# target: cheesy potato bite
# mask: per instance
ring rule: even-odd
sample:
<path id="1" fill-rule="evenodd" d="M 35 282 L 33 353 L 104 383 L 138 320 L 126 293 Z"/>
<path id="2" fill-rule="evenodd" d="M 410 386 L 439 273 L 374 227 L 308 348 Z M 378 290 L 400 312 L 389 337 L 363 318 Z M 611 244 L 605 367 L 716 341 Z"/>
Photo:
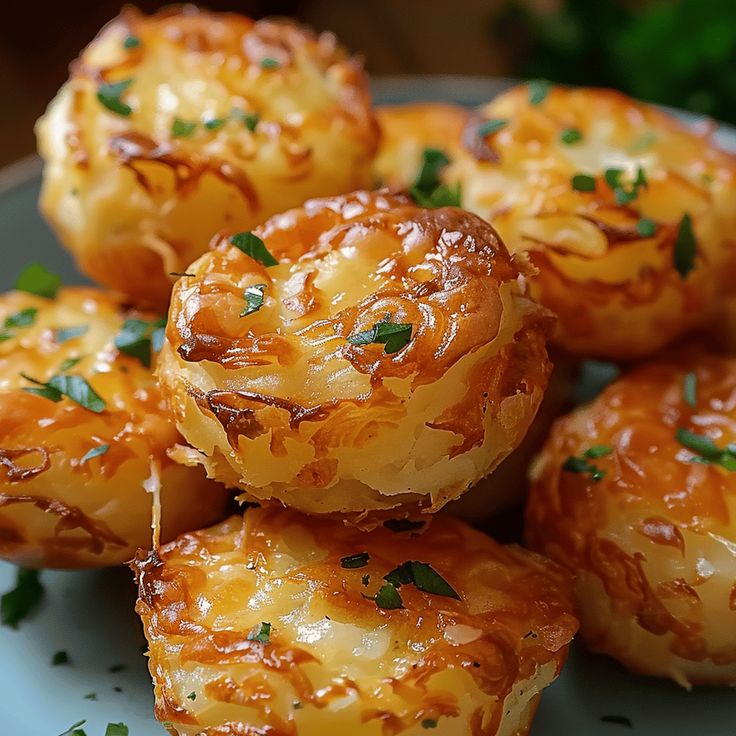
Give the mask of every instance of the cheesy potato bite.
<path id="1" fill-rule="evenodd" d="M 238 15 L 203 12 L 190 5 L 146 16 L 130 7 L 104 28 L 71 67 L 71 76 L 36 127 L 39 150 L 45 162 L 41 209 L 87 275 L 140 303 L 166 307 L 174 273 L 180 272 L 205 251 L 212 234 L 225 227 L 248 230 L 272 214 L 301 204 L 307 197 L 336 194 L 371 185 L 371 163 L 377 143 L 377 127 L 371 111 L 367 80 L 358 61 L 349 57 L 331 33 L 316 34 L 288 20 L 254 20 Z"/>
<path id="2" fill-rule="evenodd" d="M 0 295 L 0 527 L 0 558 L 26 566 L 77 568 L 120 564 L 131 559 L 138 547 L 151 548 L 153 506 L 160 496 L 163 539 L 171 539 L 183 531 L 216 522 L 224 513 L 227 495 L 199 471 L 181 466 L 167 458 L 167 451 L 181 440 L 163 402 L 148 364 L 155 317 L 125 311 L 116 299 L 91 288 L 65 288 L 53 300 L 18 291 Z"/>
<path id="3" fill-rule="evenodd" d="M 736 684 L 736 409 L 736 359 L 698 353 L 642 366 L 609 386 L 595 401 L 558 421 L 535 468 L 527 512 L 527 537 L 533 548 L 566 565 L 577 574 L 575 591 L 584 637 L 592 649 L 609 654 L 637 673 L 669 677 L 682 684 Z"/>
<path id="4" fill-rule="evenodd" d="M 458 208 L 421 209 L 404 197 L 380 192 L 359 192 L 341 197 L 308 201 L 304 207 L 273 218 L 254 232 L 216 238 L 212 251 L 193 264 L 175 287 L 158 375 L 182 434 L 194 448 L 178 454 L 179 461 L 204 464 L 210 476 L 245 491 L 246 500 L 277 501 L 313 514 L 335 514 L 353 521 L 434 512 L 492 470 L 521 442 L 536 412 L 546 386 L 550 367 L 544 344 L 550 316 L 525 296 L 522 276 L 490 225 Z"/>
<path id="5" fill-rule="evenodd" d="M 552 562 L 515 546 L 502 546 L 451 517 L 436 517 L 419 537 L 382 528 L 368 531 L 274 507 L 253 508 L 210 529 L 187 534 L 133 565 L 140 585 L 137 607 L 149 645 L 149 666 L 155 686 L 155 714 L 173 736 L 237 736 L 260 733 L 308 736 L 327 734 L 419 736 L 430 729 L 439 736 L 522 736 L 528 732 L 541 692 L 559 673 L 578 624 L 571 610 L 571 587 L 567 574 Z"/>

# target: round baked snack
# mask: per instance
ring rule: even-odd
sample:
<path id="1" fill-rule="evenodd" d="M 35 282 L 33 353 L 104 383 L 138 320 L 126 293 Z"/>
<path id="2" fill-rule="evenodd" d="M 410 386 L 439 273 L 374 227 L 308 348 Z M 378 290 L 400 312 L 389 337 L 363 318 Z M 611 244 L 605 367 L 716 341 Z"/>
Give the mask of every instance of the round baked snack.
<path id="1" fill-rule="evenodd" d="M 160 497 L 161 535 L 168 540 L 185 531 L 213 523 L 225 514 L 227 494 L 198 469 L 182 467 L 167 458 L 167 451 L 181 440 L 169 415 L 150 369 L 153 342 L 163 329 L 153 316 L 125 310 L 118 301 L 94 288 L 64 288 L 56 294 L 56 284 L 39 266 L 26 271 L 25 283 L 47 297 L 16 291 L 0 295 L 0 543 L 0 558 L 25 566 L 38 567 L 82 568 L 121 564 L 131 559 L 139 547 L 151 549 L 152 519 Z"/>
<path id="2" fill-rule="evenodd" d="M 527 537 L 533 548 L 565 565 L 577 575 L 575 591 L 585 640 L 593 650 L 609 654 L 636 672 L 672 678 L 686 687 L 692 684 L 736 685 L 736 452 L 736 359 L 695 352 L 642 366 L 609 386 L 597 399 L 557 423 L 536 466 L 527 511 Z"/>
<path id="3" fill-rule="evenodd" d="M 332 514 L 357 522 L 434 512 L 491 471 L 521 442 L 539 406 L 550 373 L 545 346 L 550 316 L 525 296 L 523 278 L 490 225 L 458 208 L 422 209 L 406 198 L 381 192 L 359 192 L 341 197 L 308 201 L 304 207 L 275 217 L 254 231 L 216 238 L 212 251 L 191 265 L 175 287 L 158 375 L 180 430 L 192 447 L 178 454 L 179 461 L 204 464 L 210 476 L 244 491 L 246 500 L 273 501 L 313 514 Z"/>
<path id="4" fill-rule="evenodd" d="M 314 518 L 272 506 L 251 509 L 212 528 L 188 534 L 134 564 L 140 587 L 137 606 L 150 647 L 149 664 L 155 687 L 155 714 L 173 736 L 235 736 L 264 733 L 316 736 L 327 733 L 373 736 L 388 733 L 404 736 L 470 734 L 504 736 L 527 734 L 542 690 L 558 676 L 578 624 L 572 613 L 570 581 L 565 570 L 517 546 L 503 546 L 449 516 L 436 516 L 422 534 L 397 533 L 382 527 L 366 533 L 336 520 Z"/>
<path id="5" fill-rule="evenodd" d="M 530 281 L 531 295 L 560 317 L 555 342 L 577 356 L 629 361 L 652 355 L 690 330 L 710 321 L 723 283 L 733 290 L 736 214 L 736 157 L 718 148 L 709 129 L 689 129 L 667 113 L 610 90 L 559 87 L 537 82 L 513 88 L 482 107 L 464 130 L 465 151 L 445 173 L 461 184 L 463 207 L 491 221 L 512 254 L 526 253 L 538 272 Z"/>
<path id="6" fill-rule="evenodd" d="M 87 276 L 126 295 L 136 303 L 166 307 L 174 273 L 181 272 L 205 250 L 213 233 L 223 228 L 248 229 L 277 212 L 299 205 L 308 197 L 338 194 L 371 184 L 371 164 L 377 143 L 377 126 L 372 114 L 367 79 L 358 60 L 350 57 L 330 33 L 317 34 L 288 20 L 253 20 L 239 15 L 204 12 L 188 5 L 147 16 L 130 7 L 107 26 L 72 65 L 70 77 L 37 125 L 39 151 L 46 161 L 41 206 L 45 215 Z"/>

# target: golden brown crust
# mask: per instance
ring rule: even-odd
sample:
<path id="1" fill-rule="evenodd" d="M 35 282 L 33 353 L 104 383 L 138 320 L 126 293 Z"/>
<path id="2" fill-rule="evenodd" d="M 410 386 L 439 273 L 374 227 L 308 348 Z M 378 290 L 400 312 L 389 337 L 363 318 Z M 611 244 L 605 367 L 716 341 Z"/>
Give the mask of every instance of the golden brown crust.
<path id="1" fill-rule="evenodd" d="M 422 720 L 437 721 L 436 733 L 511 734 L 523 726 L 539 692 L 558 674 L 577 624 L 571 610 L 568 576 L 550 562 L 516 547 L 503 547 L 459 522 L 439 515 L 420 536 L 399 534 L 380 528 L 367 533 L 334 521 L 306 517 L 273 507 L 248 509 L 244 521 L 236 516 L 216 527 L 180 537 L 156 555 L 134 563 L 141 593 L 137 606 L 149 642 L 158 720 L 170 721 L 173 734 L 278 734 L 307 736 L 335 728 L 346 734 L 376 733 L 376 721 L 382 734 L 422 733 Z M 387 573 L 410 558 L 429 564 L 458 592 L 460 600 L 423 592 L 409 583 L 400 587 L 403 609 L 381 610 L 373 600 Z M 342 558 L 367 552 L 367 565 L 350 570 L 343 566 Z M 251 639 L 262 620 L 272 624 L 267 644 Z"/>
<path id="2" fill-rule="evenodd" d="M 145 489 L 161 482 L 163 538 L 170 539 L 185 530 L 217 520 L 224 511 L 227 495 L 196 470 L 185 469 L 171 461 L 166 453 L 181 440 L 166 410 L 150 369 L 143 366 L 137 359 L 116 350 L 112 342 L 127 318 L 155 320 L 151 315 L 128 311 L 119 301 L 92 288 L 66 288 L 53 301 L 16 291 L 0 296 L 0 323 L 24 310 L 36 310 L 31 324 L 9 329 L 0 344 L 0 502 L 0 556 L 22 565 L 57 567 L 89 567 L 123 563 L 131 558 L 138 547 L 151 547 L 152 495 Z M 98 414 L 66 397 L 57 402 L 24 391 L 35 386 L 24 374 L 42 383 L 59 374 L 82 377 L 105 402 L 104 410 Z M 83 328 L 83 334 L 64 340 L 56 332 L 64 328 Z M 89 450 L 109 446 L 103 454 L 82 462 Z M 63 363 L 80 359 L 67 369 Z"/>
<path id="3" fill-rule="evenodd" d="M 491 227 L 477 217 L 453 208 L 422 210 L 403 197 L 381 191 L 306 202 L 305 208 L 277 216 L 255 231 L 279 265 L 266 268 L 221 236 L 175 287 L 159 376 L 180 428 L 213 476 L 242 487 L 250 498 L 279 501 L 308 512 L 348 514 L 357 520 L 369 511 L 389 516 L 435 510 L 495 467 L 520 442 L 540 402 L 550 372 L 544 344 L 550 317 L 524 296 L 520 274 Z M 349 339 L 386 320 L 411 327 L 410 341 L 397 352 L 386 352 L 384 344 L 352 344 Z M 243 317 L 245 290 L 263 284 L 264 305 L 256 312 Z"/>
<path id="4" fill-rule="evenodd" d="M 306 197 L 339 193 L 370 184 L 370 164 L 377 145 L 377 127 L 372 115 L 367 79 L 358 61 L 349 57 L 330 33 L 317 34 L 288 20 L 253 20 L 236 14 L 212 13 L 187 6 L 146 16 L 131 7 L 106 26 L 71 66 L 71 77 L 38 125 L 39 149 L 46 162 L 42 209 L 88 275 L 141 303 L 165 306 L 171 286 L 170 272 L 181 272 L 204 251 L 209 238 L 221 228 L 249 229 L 272 214 L 301 203 Z M 97 98 L 100 88 L 132 80 L 116 99 L 130 108 L 127 115 L 109 109 Z"/>
<path id="5" fill-rule="evenodd" d="M 577 592 L 585 638 L 593 649 L 608 653 L 638 672 L 672 677 L 681 683 L 736 683 L 736 650 L 732 634 L 736 620 L 732 590 L 736 572 L 736 477 L 720 465 L 692 462 L 696 454 L 677 440 L 679 427 L 709 437 L 723 449 L 736 439 L 734 400 L 736 393 L 736 360 L 691 351 L 679 358 L 642 366 L 608 387 L 598 399 L 557 423 L 537 464 L 527 511 L 527 538 L 533 547 L 578 573 Z M 588 461 L 606 474 L 597 483 L 590 473 L 567 472 L 562 467 L 569 456 L 582 457 L 587 449 L 601 445 L 611 449 L 611 453 Z M 682 385 L 689 372 L 696 376 L 696 408 L 687 403 Z"/>

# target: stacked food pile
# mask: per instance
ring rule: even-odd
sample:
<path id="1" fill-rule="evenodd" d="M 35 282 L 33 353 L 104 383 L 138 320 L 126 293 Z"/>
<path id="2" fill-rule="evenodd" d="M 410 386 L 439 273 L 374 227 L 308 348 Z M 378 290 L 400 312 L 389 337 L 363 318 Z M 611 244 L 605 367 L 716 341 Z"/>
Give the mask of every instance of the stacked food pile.
<path id="1" fill-rule="evenodd" d="M 363 69 L 329 34 L 316 35 L 294 23 L 203 12 L 188 7 L 147 17 L 129 8 L 86 48 L 37 129 L 45 166 L 41 207 L 60 239 L 100 288 L 63 287 L 39 265 L 32 265 L 0 302 L 0 554 L 25 567 L 85 568 L 133 562 L 156 696 L 156 716 L 172 735 L 228 736 L 341 734 L 527 734 L 543 689 L 558 676 L 580 619 L 584 640 L 635 670 L 692 683 L 736 684 L 736 368 L 724 334 L 735 262 L 736 159 L 666 114 L 611 91 L 560 88 L 541 81 L 514 88 L 476 111 L 429 103 L 373 110 Z M 639 364 L 586 406 L 551 424 L 571 403 L 572 374 L 588 358 Z M 526 497 L 528 549 L 501 545 L 472 526 Z"/>

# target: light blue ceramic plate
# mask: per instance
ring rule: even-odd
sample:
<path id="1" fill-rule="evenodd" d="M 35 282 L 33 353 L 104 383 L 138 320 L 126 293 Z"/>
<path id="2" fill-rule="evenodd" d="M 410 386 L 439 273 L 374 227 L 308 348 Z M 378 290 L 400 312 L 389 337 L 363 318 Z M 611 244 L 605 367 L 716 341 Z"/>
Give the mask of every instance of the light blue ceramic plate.
<path id="1" fill-rule="evenodd" d="M 133 609 L 135 591 L 127 569 L 76 573 L 46 572 L 41 575 L 47 592 L 41 609 L 16 631 L 0 626 L 0 736 L 55 736 L 83 718 L 88 736 L 103 736 L 107 722 L 126 722 L 132 736 L 162 736 L 164 731 L 153 719 L 151 686 L 143 653 L 144 639 Z M 736 693 L 730 690 L 703 689 L 688 693 L 669 683 L 632 677 L 609 660 L 587 654 L 577 646 L 561 678 L 545 695 L 531 734 L 541 736 L 736 736 Z M 0 172 L 0 249 L 3 266 L 0 276 L 0 290 L 9 288 L 21 267 L 31 260 L 40 260 L 71 282 L 83 281 L 36 212 L 40 168 L 34 158 Z M 376 82 L 376 99 L 383 104 L 422 100 L 443 100 L 472 105 L 488 100 L 508 83 L 498 80 L 439 77 L 430 79 L 400 78 Z M 12 587 L 15 571 L 12 566 L 0 563 L 0 592 Z M 736 131 L 723 125 L 717 132 L 722 145 L 736 151 Z M 70 665 L 51 667 L 52 655 L 59 650 L 69 652 Z M 593 391 L 594 371 L 581 389 L 587 396 Z M 631 725 L 601 720 L 611 716 L 627 718 Z"/>

